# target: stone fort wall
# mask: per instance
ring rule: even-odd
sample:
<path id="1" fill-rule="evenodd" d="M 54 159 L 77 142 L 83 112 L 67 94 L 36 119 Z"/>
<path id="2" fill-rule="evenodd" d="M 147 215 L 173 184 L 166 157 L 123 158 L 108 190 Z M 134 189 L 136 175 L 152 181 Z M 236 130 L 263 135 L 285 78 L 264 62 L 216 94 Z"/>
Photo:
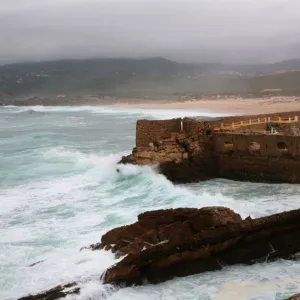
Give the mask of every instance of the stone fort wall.
<path id="1" fill-rule="evenodd" d="M 300 136 L 294 135 L 253 133 L 253 132 L 246 133 L 232 132 L 214 133 L 211 135 L 206 135 L 207 125 L 211 123 L 189 118 L 179 119 L 153 121 L 145 120 L 141 120 L 137 122 L 136 131 L 136 146 L 148 149 L 140 149 L 140 156 L 144 159 L 149 156 L 153 162 L 158 153 L 152 153 L 149 144 L 160 140 L 165 140 L 165 145 L 169 145 L 173 133 L 184 132 L 188 139 L 189 159 L 184 159 L 180 164 L 165 165 L 163 173 L 174 180 L 181 182 L 189 182 L 193 177 L 193 180 L 218 177 L 241 180 L 269 182 L 296 182 L 300 183 Z M 293 116 L 300 116 L 300 112 L 289 112 L 280 114 L 266 115 L 244 116 L 223 118 L 223 122 L 227 123 L 258 118 L 279 116 L 283 118 Z M 170 161 L 169 153 L 163 148 L 161 148 L 160 158 L 164 159 L 158 163 Z"/>
<path id="2" fill-rule="evenodd" d="M 216 154 L 221 154 L 236 153 L 242 155 L 244 154 L 263 157 L 280 157 L 284 156 L 293 157 L 300 157 L 300 136 L 282 135 L 260 134 L 246 134 L 224 133 L 216 133 L 213 137 L 214 150 Z"/>
<path id="3" fill-rule="evenodd" d="M 148 147 L 150 143 L 163 139 L 171 138 L 171 133 L 176 133 L 183 132 L 190 136 L 200 139 L 205 129 L 205 123 L 199 120 L 187 118 L 176 118 L 178 119 L 164 120 L 138 120 L 136 126 L 136 147 Z"/>
<path id="4" fill-rule="evenodd" d="M 180 132 L 181 124 L 181 120 L 179 117 L 178 119 L 164 120 L 138 120 L 136 126 L 136 147 L 148 147 L 150 142 L 152 143 L 161 139 L 165 139 L 169 138 L 172 132 Z"/>
<path id="5" fill-rule="evenodd" d="M 242 180 L 276 182 L 300 182 L 300 136 L 271 135 L 249 134 L 232 134 L 221 133 L 213 135 L 213 146 L 218 167 L 218 177 Z"/>
<path id="6" fill-rule="evenodd" d="M 200 139 L 206 127 L 206 123 L 209 123 L 213 125 L 220 125 L 220 120 L 205 122 L 198 120 L 190 118 L 175 118 L 177 119 L 165 120 L 138 120 L 136 126 L 136 147 L 148 147 L 150 143 L 152 143 L 161 139 L 165 139 L 170 138 L 172 132 L 181 132 L 181 128 L 183 128 L 183 132 L 190 136 Z M 246 121 L 250 119 L 263 118 L 271 116 L 273 118 L 277 116 L 283 118 L 291 116 L 300 116 L 300 111 L 296 111 L 292 112 L 287 112 L 271 114 L 267 114 L 246 116 L 238 116 L 226 117 L 222 118 L 222 121 L 227 124 L 234 122 L 242 121 Z M 263 130 L 265 125 L 257 125 Z M 253 127 L 248 129 L 250 130 L 254 129 L 255 125 Z"/>

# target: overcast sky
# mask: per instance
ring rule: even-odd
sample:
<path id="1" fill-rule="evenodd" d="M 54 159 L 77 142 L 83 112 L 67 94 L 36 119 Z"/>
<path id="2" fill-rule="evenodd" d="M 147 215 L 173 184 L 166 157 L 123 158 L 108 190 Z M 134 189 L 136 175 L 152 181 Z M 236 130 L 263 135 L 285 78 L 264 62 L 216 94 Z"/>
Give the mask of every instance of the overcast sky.
<path id="1" fill-rule="evenodd" d="M 4 63 L 55 59 L 62 58 L 119 57 L 139 57 L 162 56 L 181 61 L 200 62 L 210 61 L 227 62 L 269 62 L 292 58 L 300 58 L 300 0 L 0 0 L 0 64 Z"/>

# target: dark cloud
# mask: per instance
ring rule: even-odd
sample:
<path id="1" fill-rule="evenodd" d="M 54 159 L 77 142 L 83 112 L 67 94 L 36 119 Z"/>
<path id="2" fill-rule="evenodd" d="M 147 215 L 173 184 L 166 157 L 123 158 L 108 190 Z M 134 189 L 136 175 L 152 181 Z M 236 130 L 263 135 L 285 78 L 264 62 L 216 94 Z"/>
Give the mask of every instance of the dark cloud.
<path id="1" fill-rule="evenodd" d="M 182 61 L 219 61 L 242 62 L 256 62 L 280 60 L 297 56 L 300 49 L 300 42 L 297 41 L 300 34 L 300 0 L 110 0 L 0 0 L 0 63 L 63 58 L 116 57 L 132 57 L 163 56 Z"/>

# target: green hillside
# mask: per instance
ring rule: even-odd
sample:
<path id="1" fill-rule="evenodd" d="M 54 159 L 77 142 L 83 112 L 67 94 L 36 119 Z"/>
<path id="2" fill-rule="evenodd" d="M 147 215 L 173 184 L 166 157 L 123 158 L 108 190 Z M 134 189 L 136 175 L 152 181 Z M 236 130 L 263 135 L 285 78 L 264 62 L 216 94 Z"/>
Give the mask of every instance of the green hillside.
<path id="1" fill-rule="evenodd" d="M 238 65 L 206 64 L 186 64 L 175 62 L 162 58 L 153 58 L 151 59 L 100 59 L 78 60 L 66 60 L 47 62 L 15 64 L 0 66 L 0 97 L 11 96 L 54 96 L 58 94 L 79 95 L 96 94 L 123 97 L 146 97 L 150 98 L 166 96 L 174 96 L 180 94 L 206 95 L 219 94 L 258 94 L 265 89 L 282 89 L 281 94 L 300 94 L 300 71 L 293 70 L 300 70 L 300 60 L 293 60 L 267 65 Z"/>

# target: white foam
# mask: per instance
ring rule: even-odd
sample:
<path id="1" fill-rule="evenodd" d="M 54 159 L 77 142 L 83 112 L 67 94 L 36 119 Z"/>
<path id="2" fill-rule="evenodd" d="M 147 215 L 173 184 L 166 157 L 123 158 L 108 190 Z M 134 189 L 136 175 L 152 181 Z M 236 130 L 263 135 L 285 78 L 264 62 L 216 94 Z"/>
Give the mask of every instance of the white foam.
<path id="1" fill-rule="evenodd" d="M 217 180 L 187 185 L 175 186 L 164 177 L 157 174 L 153 168 L 116 164 L 124 153 L 108 155 L 90 151 L 86 153 L 71 148 L 62 144 L 58 147 L 45 147 L 42 142 L 36 149 L 27 148 L 33 159 L 22 166 L 19 174 L 41 174 L 33 180 L 22 180 L 18 183 L 1 185 L 0 194 L 1 203 L 0 220 L 0 299 L 16 298 L 31 293 L 36 293 L 62 283 L 67 283 L 75 280 L 79 282 L 83 292 L 75 299 L 100 299 L 106 296 L 110 300 L 175 299 L 215 299 L 220 291 L 228 292 L 228 281 L 235 287 L 239 285 L 250 293 L 248 298 L 274 299 L 276 291 L 268 291 L 265 287 L 259 288 L 260 282 L 275 282 L 283 292 L 297 292 L 298 287 L 291 286 L 300 272 L 299 263 L 281 261 L 271 264 L 265 264 L 254 266 L 238 266 L 226 269 L 220 272 L 202 274 L 173 280 L 155 287 L 149 286 L 130 288 L 116 291 L 102 285 L 99 278 L 105 269 L 116 261 L 111 253 L 102 251 L 79 251 L 80 248 L 99 241 L 102 234 L 114 227 L 135 222 L 138 214 L 148 210 L 183 207 L 225 206 L 233 209 L 244 217 L 250 215 L 254 217 L 299 207 L 300 199 L 300 188 L 295 185 L 270 185 L 239 183 Z M 249 287 L 251 284 L 257 286 L 258 292 L 254 295 Z M 30 140 L 21 135 L 19 141 L 31 144 Z M 116 139 L 127 135 L 119 127 L 120 135 L 116 135 Z M 31 264 L 45 260 L 33 267 L 27 267 Z M 246 289 L 241 280 L 247 281 Z M 124 117 L 125 112 L 119 115 Z M 12 168 L 11 172 L 17 172 Z"/>
<path id="2" fill-rule="evenodd" d="M 16 113 L 31 111 L 36 112 L 59 113 L 85 112 L 97 114 L 105 114 L 116 115 L 145 117 L 149 117 L 157 119 L 166 119 L 182 117 L 195 117 L 199 116 L 208 117 L 215 117 L 235 115 L 232 113 L 220 113 L 203 109 L 194 109 L 190 110 L 186 109 L 153 109 L 131 108 L 121 108 L 105 106 L 37 106 L 15 107 L 11 106 L 9 107 L 3 107 L 5 108 L 9 108 L 9 111 Z"/>

